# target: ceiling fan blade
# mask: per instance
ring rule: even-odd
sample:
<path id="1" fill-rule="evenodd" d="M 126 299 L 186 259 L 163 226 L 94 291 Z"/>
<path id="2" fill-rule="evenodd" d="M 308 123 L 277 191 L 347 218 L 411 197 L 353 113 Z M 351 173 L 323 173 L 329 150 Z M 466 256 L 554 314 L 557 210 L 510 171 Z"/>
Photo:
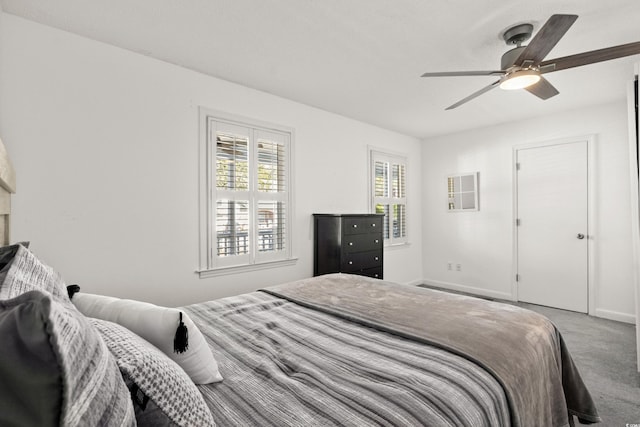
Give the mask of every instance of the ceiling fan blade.
<path id="1" fill-rule="evenodd" d="M 468 102 L 469 101 L 498 86 L 502 80 L 503 79 L 501 79 L 477 91 L 463 99 L 448 107 L 444 110 L 450 110 L 456 108 L 461 105 Z"/>
<path id="2" fill-rule="evenodd" d="M 550 82 L 543 77 L 535 84 L 531 86 L 525 88 L 527 91 L 541 99 L 545 100 L 554 96 L 558 94 L 559 92 Z"/>
<path id="3" fill-rule="evenodd" d="M 525 61 L 531 61 L 536 64 L 542 61 L 564 35 L 579 16 L 575 15 L 564 15 L 557 14 L 552 15 L 522 52 L 513 65 L 522 66 Z"/>
<path id="4" fill-rule="evenodd" d="M 640 41 L 622 45 L 606 48 L 563 57 L 549 60 L 541 62 L 539 66 L 541 74 L 590 64 L 619 58 L 633 55 L 640 54 Z"/>
<path id="5" fill-rule="evenodd" d="M 436 77 L 459 76 L 489 76 L 496 75 L 500 76 L 505 74 L 505 72 L 501 70 L 489 70 L 485 71 L 468 71 L 446 72 L 428 72 L 421 75 L 421 77 Z"/>

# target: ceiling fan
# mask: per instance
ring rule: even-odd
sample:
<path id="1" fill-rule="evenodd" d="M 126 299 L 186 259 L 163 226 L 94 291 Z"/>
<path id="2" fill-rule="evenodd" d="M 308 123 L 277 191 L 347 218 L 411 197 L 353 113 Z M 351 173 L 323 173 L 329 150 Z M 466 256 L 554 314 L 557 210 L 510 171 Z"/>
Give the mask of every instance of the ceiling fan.
<path id="1" fill-rule="evenodd" d="M 557 95 L 558 91 L 549 81 L 544 78 L 543 74 L 632 55 L 640 54 L 640 41 L 548 60 L 543 60 L 577 19 L 577 15 L 554 14 L 550 17 L 527 46 L 520 45 L 530 38 L 534 27 L 530 24 L 520 24 L 508 29 L 504 32 L 503 37 L 507 45 L 516 45 L 516 47 L 506 52 L 501 58 L 501 70 L 477 71 L 438 72 L 426 72 L 420 77 L 469 76 L 501 76 L 498 80 L 450 106 L 446 110 L 453 109 L 499 86 L 503 89 L 524 89 L 544 100 Z"/>

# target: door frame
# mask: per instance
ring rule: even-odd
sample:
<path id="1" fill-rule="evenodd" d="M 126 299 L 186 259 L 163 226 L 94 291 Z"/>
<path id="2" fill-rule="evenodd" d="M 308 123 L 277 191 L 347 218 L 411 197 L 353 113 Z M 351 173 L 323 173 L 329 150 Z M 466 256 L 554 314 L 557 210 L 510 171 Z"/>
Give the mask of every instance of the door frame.
<path id="1" fill-rule="evenodd" d="M 587 291 L 588 315 L 595 315 L 596 299 L 595 248 L 594 239 L 595 223 L 594 219 L 595 207 L 595 163 L 596 157 L 595 150 L 596 134 L 585 135 L 525 143 L 512 146 L 512 215 L 513 245 L 511 293 L 513 301 L 519 301 L 517 277 L 518 271 L 518 228 L 517 224 L 518 212 L 518 190 L 517 155 L 519 150 L 587 141 L 587 146 L 587 263 Z"/>
<path id="2" fill-rule="evenodd" d="M 638 142 L 637 139 L 638 123 L 640 120 L 640 113 L 636 114 L 635 103 L 635 99 L 638 90 L 635 85 L 640 73 L 640 63 L 634 66 L 634 80 L 628 83 L 628 92 L 627 96 L 628 108 L 629 143 L 630 173 L 631 227 L 633 263 L 633 276 L 635 292 L 635 314 L 636 336 L 636 355 L 637 371 L 640 372 L 640 227 L 639 182 L 638 171 L 639 155 L 637 146 Z"/>

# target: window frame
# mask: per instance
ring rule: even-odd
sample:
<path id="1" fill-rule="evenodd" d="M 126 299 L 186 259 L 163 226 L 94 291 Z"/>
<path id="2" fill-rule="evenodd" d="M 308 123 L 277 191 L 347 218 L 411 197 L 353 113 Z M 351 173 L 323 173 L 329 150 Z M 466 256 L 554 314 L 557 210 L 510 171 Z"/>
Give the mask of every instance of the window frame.
<path id="1" fill-rule="evenodd" d="M 474 212 L 479 211 L 478 198 L 478 172 L 470 172 L 466 173 L 457 173 L 447 175 L 447 210 L 449 213 L 468 212 Z M 462 182 L 466 178 L 471 178 L 471 184 L 469 189 L 469 183 Z M 464 199 L 465 199 L 468 205 L 470 199 L 472 203 L 471 207 L 465 207 Z M 459 200 L 459 204 L 456 206 L 456 200 Z"/>
<path id="2" fill-rule="evenodd" d="M 389 228 L 389 236 L 384 238 L 384 247 L 391 247 L 409 245 L 409 234 L 408 191 L 408 155 L 369 146 L 369 171 L 369 189 L 370 211 L 376 214 L 376 204 L 383 204 L 389 206 L 389 213 L 385 214 L 384 220 Z M 376 188 L 376 170 L 375 165 L 376 161 L 382 161 L 404 166 L 404 197 L 395 197 L 391 196 L 387 197 L 376 196 L 375 192 Z M 390 214 L 392 204 L 399 204 L 404 205 L 405 211 L 405 236 L 401 237 L 393 237 L 392 223 L 391 219 L 386 217 Z M 390 193 L 392 186 L 391 182 L 392 178 L 391 167 L 388 176 L 388 186 Z"/>
<path id="3" fill-rule="evenodd" d="M 200 202 L 199 213 L 199 268 L 196 272 L 203 278 L 295 264 L 298 259 L 294 256 L 293 233 L 293 222 L 295 217 L 293 179 L 293 162 L 295 133 L 293 128 L 248 118 L 206 108 L 200 106 L 199 111 L 200 132 L 199 145 L 199 198 Z M 216 185 L 216 122 L 232 127 L 246 128 L 250 130 L 248 146 L 249 166 L 249 189 L 243 192 L 249 202 L 249 236 L 250 242 L 249 253 L 227 257 L 217 256 L 216 215 L 216 208 L 218 199 L 227 199 L 234 190 L 219 190 Z M 284 178 L 286 191 L 282 193 L 259 192 L 258 187 L 258 164 L 252 159 L 257 159 L 257 145 L 261 134 L 276 134 L 282 138 L 281 142 L 285 147 L 285 165 Z M 284 250 L 273 253 L 260 253 L 257 245 L 259 232 L 258 221 L 259 216 L 258 207 L 259 202 L 269 202 L 275 200 L 283 201 L 286 205 L 284 232 Z"/>

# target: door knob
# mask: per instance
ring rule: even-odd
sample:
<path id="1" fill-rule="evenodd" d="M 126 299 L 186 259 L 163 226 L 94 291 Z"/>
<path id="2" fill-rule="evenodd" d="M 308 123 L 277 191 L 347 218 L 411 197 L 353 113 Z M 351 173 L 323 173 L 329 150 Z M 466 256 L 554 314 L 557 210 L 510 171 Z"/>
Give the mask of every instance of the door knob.
<path id="1" fill-rule="evenodd" d="M 584 239 L 585 237 L 585 235 L 581 233 L 580 232 L 577 236 L 578 239 Z"/>

